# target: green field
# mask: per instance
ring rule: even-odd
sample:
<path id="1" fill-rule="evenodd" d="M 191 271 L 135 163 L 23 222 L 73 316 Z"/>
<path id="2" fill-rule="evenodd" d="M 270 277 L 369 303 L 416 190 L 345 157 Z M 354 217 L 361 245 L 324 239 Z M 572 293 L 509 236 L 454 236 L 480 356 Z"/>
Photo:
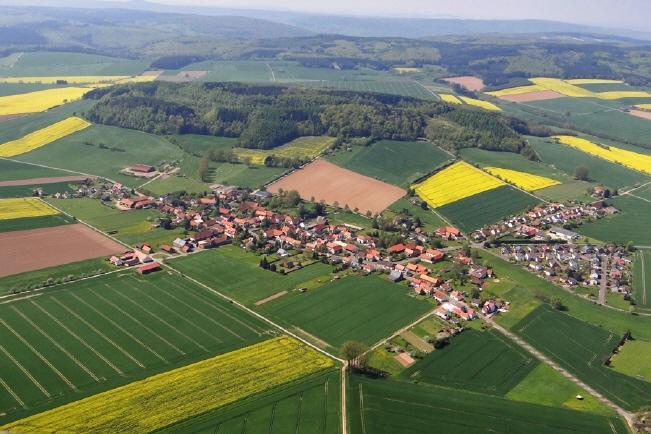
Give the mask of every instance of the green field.
<path id="1" fill-rule="evenodd" d="M 519 266 L 505 261 L 486 252 L 481 252 L 481 262 L 491 266 L 500 282 L 489 282 L 485 291 L 504 298 L 512 303 L 508 313 L 501 314 L 496 318 L 497 322 L 506 327 L 511 328 L 543 303 L 534 296 L 533 289 L 540 289 L 551 298 L 557 298 L 561 300 L 566 309 L 566 313 L 578 319 L 621 335 L 630 330 L 635 338 L 651 342 L 651 317 L 641 316 L 634 316 L 626 312 L 615 311 L 576 296 L 545 280 L 523 269 Z"/>
<path id="2" fill-rule="evenodd" d="M 623 374 L 638 378 L 641 380 L 651 382 L 651 343 L 637 340 L 629 340 L 621 347 L 618 352 L 613 358 L 611 362 L 611 366 L 614 370 Z"/>
<path id="3" fill-rule="evenodd" d="M 0 159 L 0 181 L 8 181 L 28 179 L 35 178 L 67 176 L 71 174 L 59 170 L 49 169 L 11 161 L 10 160 Z"/>
<path id="4" fill-rule="evenodd" d="M 192 419 L 165 429 L 166 433 L 183 433 L 256 434 L 260 433 L 281 434 L 289 433 L 306 434 L 337 434 L 341 431 L 340 414 L 340 375 L 337 369 L 331 369 L 276 388 L 264 393 L 250 397 L 237 403 Z"/>
<path id="5" fill-rule="evenodd" d="M 73 192 L 77 190 L 78 184 L 67 182 L 58 182 L 60 183 L 42 184 L 37 184 L 17 186 L 0 186 L 0 198 L 30 197 L 34 195 L 34 189 L 39 188 L 42 190 L 44 195 L 51 195 L 57 193 Z"/>
<path id="6" fill-rule="evenodd" d="M 3 367 L 3 391 L 0 395 L 0 420 L 1 424 L 146 377 L 259 341 L 266 328 L 262 323 L 213 294 L 165 271 L 143 278 L 132 272 L 125 272 L 67 285 L 41 293 L 33 298 L 18 298 L 0 306 L 0 362 Z"/>
<path id="7" fill-rule="evenodd" d="M 588 170 L 588 177 L 595 182 L 600 183 L 611 188 L 621 188 L 651 181 L 651 178 L 643 174 L 585 153 L 561 144 L 556 143 L 549 139 L 545 139 L 530 137 L 527 139 L 541 158 L 543 162 L 565 172 L 572 177 L 577 166 L 585 166 Z"/>
<path id="8" fill-rule="evenodd" d="M 495 331 L 482 332 L 474 330 L 469 330 L 454 338 L 448 346 L 432 352 L 403 372 L 403 378 L 418 382 L 438 385 L 458 389 L 470 390 L 491 395 L 503 396 L 530 373 L 539 363 L 537 359 Z"/>
<path id="9" fill-rule="evenodd" d="M 326 284 L 304 293 L 294 292 L 260 306 L 260 311 L 319 338 L 335 348 L 339 348 L 346 340 L 355 340 L 371 345 L 413 321 L 432 308 L 431 304 L 408 296 L 406 287 L 394 284 L 382 278 L 375 276 L 362 277 L 353 275 Z"/>
<path id="10" fill-rule="evenodd" d="M 619 110 L 620 106 L 625 103 L 621 101 L 606 101 L 589 98 L 572 98 L 567 97 L 550 100 L 529 102 L 526 105 L 552 114 L 563 119 L 563 121 L 571 124 L 584 132 L 595 135 L 600 135 L 617 140 L 636 143 L 648 144 L 648 139 L 651 135 L 651 122 L 631 115 Z"/>
<path id="11" fill-rule="evenodd" d="M 520 213 L 527 208 L 536 205 L 541 202 L 528 194 L 509 186 L 502 186 L 457 201 L 443 206 L 435 210 L 450 220 L 464 232 L 470 232 L 488 224 L 495 223 L 503 218 Z"/>
<path id="12" fill-rule="evenodd" d="M 411 434 L 458 433 L 467 434 L 483 432 L 510 434 L 515 433 L 562 434 L 624 434 L 628 432 L 625 424 L 614 416 L 604 416 L 565 409 L 508 400 L 500 397 L 485 395 L 446 387 L 389 380 L 373 380 L 358 376 L 352 376 L 349 391 L 351 434 L 386 434 L 407 433 Z"/>
<path id="13" fill-rule="evenodd" d="M 36 217 L 20 218 L 7 220 L 3 220 L 0 226 L 0 233 L 35 229 L 53 227 L 73 223 L 74 220 L 62 214 L 55 214 L 57 215 L 40 216 Z"/>
<path id="14" fill-rule="evenodd" d="M 155 220 L 160 214 L 156 209 L 122 211 L 104 204 L 98 200 L 85 198 L 75 199 L 55 199 L 51 198 L 46 201 L 83 221 L 105 232 L 110 233 L 116 238 L 127 244 L 132 245 L 141 242 L 147 242 L 156 247 L 161 244 L 169 244 L 182 232 L 182 228 L 168 230 L 153 227 Z"/>
<path id="15" fill-rule="evenodd" d="M 331 80 L 319 82 L 305 82 L 300 84 L 324 89 L 335 90 L 361 92 L 378 93 L 402 96 L 424 99 L 435 99 L 432 93 L 417 82 L 413 80 L 403 79 L 393 79 L 391 80 L 369 80 L 365 81 L 359 80 Z"/>
<path id="16" fill-rule="evenodd" d="M 188 177 L 173 175 L 165 178 L 159 178 L 139 188 L 139 191 L 147 192 L 146 194 L 161 196 L 170 193 L 184 191 L 190 193 L 201 193 L 209 191 L 211 183 L 204 183 Z"/>
<path id="17" fill-rule="evenodd" d="M 0 123 L 0 143 L 3 143 L 20 138 L 35 131 L 46 127 L 73 115 L 78 115 L 90 109 L 97 102 L 90 100 L 80 100 L 54 108 L 45 112 L 37 113 L 21 117 Z M 44 164 L 49 165 L 46 161 Z"/>
<path id="18" fill-rule="evenodd" d="M 576 230 L 583 235 L 606 242 L 612 242 L 624 244 L 632 240 L 636 245 L 647 246 L 651 246 L 651 232 L 649 229 L 649 217 L 651 214 L 651 202 L 644 201 L 630 196 L 623 195 L 608 201 L 621 212 L 581 226 Z"/>
<path id="19" fill-rule="evenodd" d="M 78 278 L 86 274 L 111 271 L 115 269 L 105 258 L 95 258 L 79 262 L 46 268 L 43 269 L 0 277 L 0 296 L 9 293 L 12 289 L 25 290 L 35 287 L 41 287 L 49 279 L 55 280 L 71 276 Z"/>
<path id="20" fill-rule="evenodd" d="M 651 308 L 651 250 L 641 250 L 636 253 L 633 271 L 633 295 L 637 305 L 639 305 L 645 308 Z"/>
<path id="21" fill-rule="evenodd" d="M 539 363 L 527 376 L 505 395 L 507 399 L 555 407 L 559 407 L 605 415 L 612 415 L 613 411 L 587 392 L 544 363 Z M 581 395 L 584 399 L 578 400 L 576 395 Z"/>
<path id="22" fill-rule="evenodd" d="M 425 210 L 420 207 L 413 204 L 406 198 L 401 198 L 390 206 L 383 214 L 385 216 L 392 216 L 405 212 L 412 217 L 420 219 L 423 225 L 424 230 L 430 233 L 441 227 L 446 225 L 445 221 L 442 219 L 430 209 Z"/>
<path id="23" fill-rule="evenodd" d="M 418 179 L 427 175 L 446 162 L 454 158 L 430 142 L 407 142 L 383 140 L 364 147 L 360 146 L 353 147 L 351 151 L 342 150 L 327 159 L 340 166 L 373 178 L 379 179 L 386 182 L 406 188 Z"/>
<path id="24" fill-rule="evenodd" d="M 260 257 L 234 246 L 228 246 L 176 259 L 168 264 L 183 273 L 221 292 L 225 293 L 243 303 L 250 304 L 284 290 L 289 290 L 299 287 L 304 283 L 316 279 L 322 279 L 324 283 L 329 280 L 330 267 L 321 263 L 315 263 L 297 271 L 284 275 L 259 268 Z"/>
<path id="25" fill-rule="evenodd" d="M 533 346 L 553 359 L 566 369 L 620 406 L 629 410 L 636 410 L 651 403 L 651 383 L 618 373 L 603 364 L 622 337 L 621 336 L 554 310 L 547 305 L 539 307 L 511 329 Z"/>
<path id="26" fill-rule="evenodd" d="M 130 60 L 91 54 L 67 52 L 54 52 L 36 51 L 34 52 L 15 53 L 7 57 L 0 59 L 0 76 L 10 77 L 25 76 L 53 76 L 57 75 L 66 76 L 111 75 L 138 75 L 147 69 L 148 61 Z"/>
<path id="27" fill-rule="evenodd" d="M 22 161 L 48 165 L 56 167 L 105 177 L 122 183 L 129 186 L 138 186 L 147 181 L 145 179 L 120 174 L 120 170 L 137 163 L 149 164 L 155 166 L 165 161 L 169 162 L 181 159 L 187 156 L 180 149 L 161 137 L 148 134 L 137 131 L 102 125 L 94 125 L 80 132 L 64 138 L 16 158 Z M 100 148 L 102 144 L 109 149 Z"/>
<path id="28" fill-rule="evenodd" d="M 238 139 L 234 138 L 213 136 L 190 134 L 186 134 L 184 135 L 174 135 L 168 137 L 169 141 L 175 144 L 188 153 L 199 157 L 204 155 L 207 151 L 216 150 L 223 150 L 230 149 L 236 146 Z"/>

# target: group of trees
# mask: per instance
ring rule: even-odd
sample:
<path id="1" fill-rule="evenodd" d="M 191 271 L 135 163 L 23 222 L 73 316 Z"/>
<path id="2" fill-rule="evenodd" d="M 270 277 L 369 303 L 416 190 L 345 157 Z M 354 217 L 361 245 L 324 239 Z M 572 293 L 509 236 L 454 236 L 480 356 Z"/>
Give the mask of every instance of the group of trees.
<path id="1" fill-rule="evenodd" d="M 326 135 L 344 140 L 351 138 L 409 140 L 425 137 L 449 149 L 471 147 L 518 152 L 525 146 L 523 140 L 506 119 L 499 114 L 399 96 L 265 86 L 246 85 L 235 83 L 188 83 L 182 84 L 153 82 L 97 89 L 87 94 L 87 98 L 100 100 L 87 115 L 92 122 L 107 124 L 158 134 L 197 134 L 239 137 L 238 146 L 259 149 L 270 149 L 300 136 L 313 135 Z M 210 160 L 232 162 L 236 157 L 228 150 L 220 150 L 206 157 Z M 297 162 L 271 158 L 268 165 L 293 165 Z"/>

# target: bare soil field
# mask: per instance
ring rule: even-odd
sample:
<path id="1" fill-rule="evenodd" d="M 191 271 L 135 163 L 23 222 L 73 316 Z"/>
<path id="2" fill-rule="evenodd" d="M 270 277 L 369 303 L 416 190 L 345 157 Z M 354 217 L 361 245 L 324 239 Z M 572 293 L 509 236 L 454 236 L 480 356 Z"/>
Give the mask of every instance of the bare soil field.
<path id="1" fill-rule="evenodd" d="M 395 359 L 404 367 L 408 367 L 412 365 L 417 361 L 411 357 L 408 353 L 401 353 L 397 355 L 396 354 Z"/>
<path id="2" fill-rule="evenodd" d="M 457 84 L 462 86 L 469 90 L 474 91 L 479 91 L 485 87 L 483 80 L 479 78 L 471 76 L 461 76 L 457 77 L 444 78 L 444 82 L 445 81 L 452 84 Z"/>
<path id="3" fill-rule="evenodd" d="M 4 276 L 51 267 L 114 254 L 127 250 L 123 246 L 81 224 L 74 224 L 48 228 L 0 233 L 0 276 Z"/>
<path id="4" fill-rule="evenodd" d="M 64 182 L 78 182 L 87 180 L 89 178 L 86 176 L 66 176 L 62 177 L 56 177 L 36 178 L 16 180 L 6 181 L 0 181 L 0 187 L 16 186 L 33 185 L 41 185 L 57 183 Z"/>
<path id="5" fill-rule="evenodd" d="M 370 211 L 374 213 L 379 213 L 406 194 L 405 190 L 343 168 L 321 159 L 317 159 L 313 162 L 268 186 L 268 191 L 276 193 L 281 189 L 298 191 L 302 198 L 309 199 L 313 197 L 318 201 L 322 200 L 331 205 L 337 202 L 340 207 L 347 205 L 352 209 L 356 208 L 363 213 Z"/>
<path id="6" fill-rule="evenodd" d="M 543 91 L 537 91 L 524 93 L 520 94 L 506 95 L 499 97 L 500 99 L 513 102 L 527 102 L 547 100 L 561 98 L 565 96 L 554 91 L 548 90 Z"/>
<path id="7" fill-rule="evenodd" d="M 630 110 L 630 114 L 637 117 L 644 119 L 651 120 L 651 112 L 647 111 L 639 110 Z"/>

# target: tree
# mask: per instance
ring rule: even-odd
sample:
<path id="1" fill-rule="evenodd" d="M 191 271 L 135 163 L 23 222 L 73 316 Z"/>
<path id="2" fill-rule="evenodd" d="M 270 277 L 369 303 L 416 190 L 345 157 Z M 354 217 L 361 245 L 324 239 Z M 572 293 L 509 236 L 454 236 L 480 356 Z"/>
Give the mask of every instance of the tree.
<path id="1" fill-rule="evenodd" d="M 266 270 L 269 269 L 269 263 L 265 255 L 261 260 L 259 265 L 260 267 L 261 268 Z"/>
<path id="2" fill-rule="evenodd" d="M 352 367 L 358 368 L 362 368 L 366 366 L 367 360 L 367 356 L 365 355 L 367 348 L 364 344 L 357 341 L 349 340 L 344 343 L 341 348 L 341 353 L 344 359 L 349 362 Z"/>
<path id="3" fill-rule="evenodd" d="M 551 300 L 551 304 L 554 309 L 559 310 L 565 310 L 565 307 L 561 299 L 557 298 L 554 298 Z"/>
<path id="4" fill-rule="evenodd" d="M 589 171 L 588 170 L 585 166 L 577 166 L 575 169 L 574 174 L 574 178 L 578 180 L 582 180 L 584 181 L 588 180 Z"/>
<path id="5" fill-rule="evenodd" d="M 633 241 L 628 241 L 626 245 L 626 249 L 628 252 L 632 252 L 636 249 L 635 248 Z"/>

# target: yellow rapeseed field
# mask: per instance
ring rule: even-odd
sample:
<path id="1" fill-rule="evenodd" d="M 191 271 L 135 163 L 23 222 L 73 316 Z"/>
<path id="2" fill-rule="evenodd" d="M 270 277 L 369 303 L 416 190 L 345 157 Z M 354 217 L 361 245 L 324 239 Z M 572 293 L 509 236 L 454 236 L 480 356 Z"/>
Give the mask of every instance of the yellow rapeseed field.
<path id="1" fill-rule="evenodd" d="M 83 130 L 92 124 L 78 117 L 70 117 L 42 129 L 38 130 L 23 137 L 0 145 L 0 157 L 11 157 L 26 153 L 46 145 L 74 133 Z"/>
<path id="2" fill-rule="evenodd" d="M 608 100 L 612 100 L 628 98 L 646 98 L 651 97 L 650 93 L 643 91 L 611 91 L 605 92 L 596 93 L 597 97 L 601 99 Z"/>
<path id="3" fill-rule="evenodd" d="M 542 176 L 531 174 L 530 173 L 495 167 L 485 167 L 485 170 L 491 174 L 526 191 L 533 191 L 560 184 L 560 182 L 556 180 Z"/>
<path id="4" fill-rule="evenodd" d="M 0 199 L 0 220 L 5 220 L 21 218 L 26 218 L 53 215 L 59 214 L 59 212 L 42 201 L 37 198 L 13 198 L 11 199 Z"/>
<path id="5" fill-rule="evenodd" d="M 80 87 L 62 87 L 57 88 L 20 94 L 0 97 L 0 115 L 9 115 L 31 113 L 44 111 L 56 106 L 81 98 L 86 93 L 92 90 L 92 88 Z"/>
<path id="6" fill-rule="evenodd" d="M 15 433 L 37 432 L 42 433 L 144 433 L 159 430 L 177 422 L 217 409 L 257 393 L 262 392 L 333 366 L 332 360 L 295 340 L 287 337 L 279 337 L 261 343 L 142 380 L 11 423 L 0 428 Z"/>
<path id="7" fill-rule="evenodd" d="M 240 160 L 250 159 L 251 164 L 256 165 L 263 165 L 266 158 L 272 155 L 279 158 L 297 158 L 305 161 L 315 158 L 332 145 L 336 139 L 331 137 L 321 136 L 307 136 L 301 137 L 281 146 L 268 150 L 264 150 L 240 148 L 235 148 L 235 153 Z"/>
<path id="8" fill-rule="evenodd" d="M 497 97 L 522 94 L 527 93 L 548 90 L 540 85 L 530 85 L 528 86 L 522 86 L 504 89 L 498 91 L 486 92 L 488 94 Z"/>
<path id="9" fill-rule="evenodd" d="M 634 106 L 636 107 L 635 108 L 642 110 L 644 110 L 651 111 L 651 104 L 638 104 Z"/>
<path id="10" fill-rule="evenodd" d="M 452 104 L 462 104 L 461 100 L 454 95 L 450 94 L 438 94 L 439 97 L 445 102 Z"/>
<path id="11" fill-rule="evenodd" d="M 485 109 L 491 111 L 502 111 L 499 107 L 494 104 L 490 102 L 476 99 L 464 96 L 458 97 L 467 104 Z"/>
<path id="12" fill-rule="evenodd" d="M 585 78 L 581 79 L 572 79 L 564 80 L 568 83 L 576 85 L 587 84 L 616 84 L 623 83 L 623 81 L 621 80 L 599 79 L 594 79 Z"/>
<path id="13" fill-rule="evenodd" d="M 635 170 L 649 174 L 651 174 L 651 156 L 630 151 L 612 146 L 600 145 L 585 139 L 572 136 L 554 136 L 559 142 L 589 154 L 594 155 L 611 162 L 616 163 Z"/>
<path id="14" fill-rule="evenodd" d="M 423 182 L 412 186 L 416 193 L 431 206 L 435 208 L 499 187 L 506 184 L 502 181 L 475 167 L 463 161 L 459 161 L 451 165 L 430 177 Z"/>
<path id="15" fill-rule="evenodd" d="M 563 80 L 555 78 L 537 77 L 529 80 L 533 83 L 545 88 L 545 89 L 554 91 L 563 95 L 573 97 L 594 97 L 595 93 L 569 83 Z"/>

